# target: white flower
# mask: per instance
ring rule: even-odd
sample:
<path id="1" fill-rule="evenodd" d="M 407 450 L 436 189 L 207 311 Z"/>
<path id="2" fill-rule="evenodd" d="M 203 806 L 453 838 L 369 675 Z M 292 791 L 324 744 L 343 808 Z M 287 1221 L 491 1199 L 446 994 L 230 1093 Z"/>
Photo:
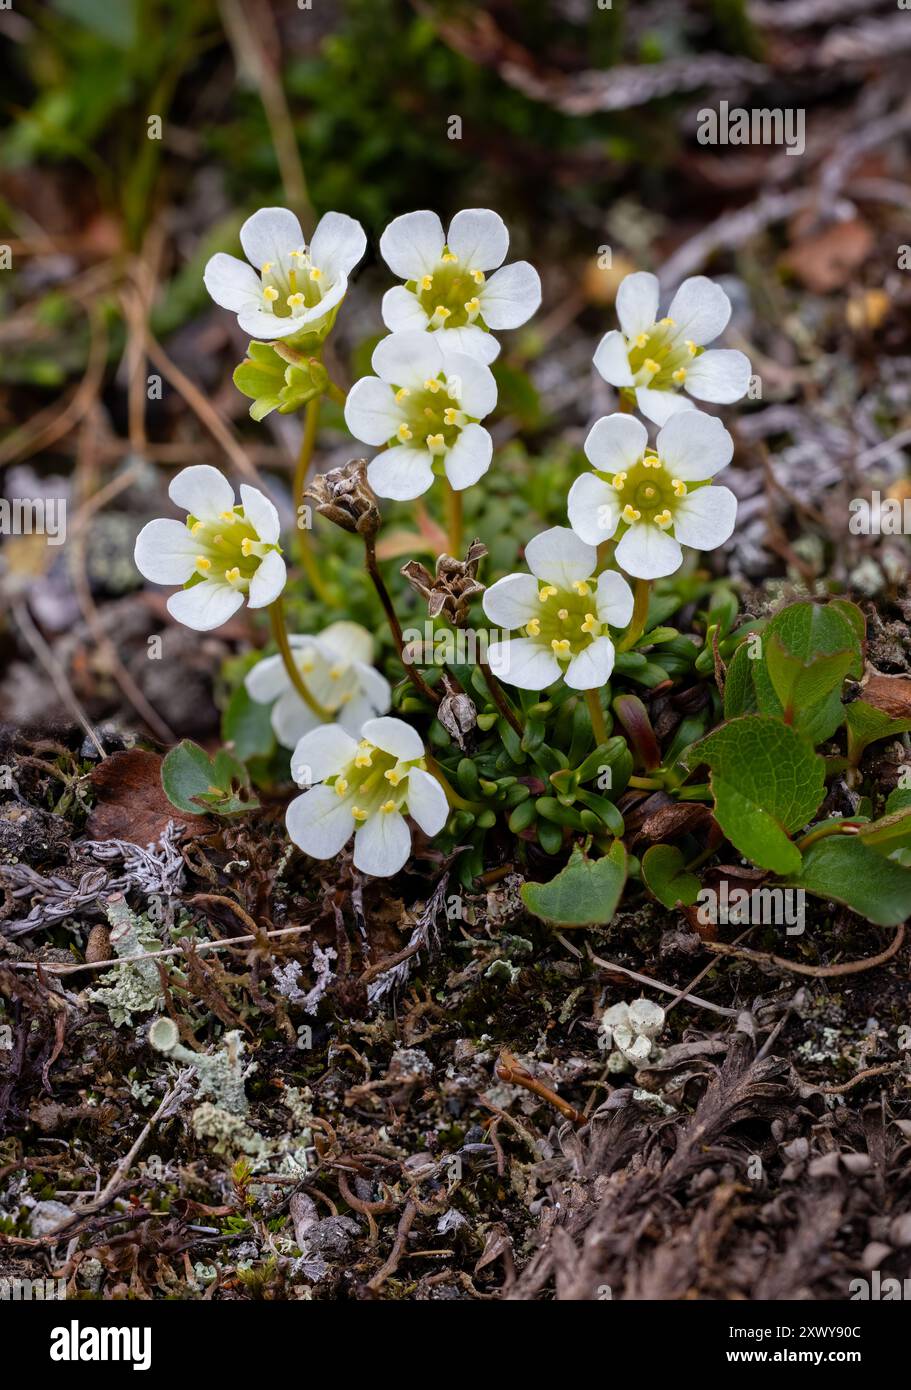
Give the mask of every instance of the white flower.
<path id="1" fill-rule="evenodd" d="M 373 655 L 373 639 L 366 629 L 354 622 L 340 621 L 330 625 L 317 636 L 293 635 L 289 639 L 294 659 L 305 685 L 315 701 L 349 734 L 359 734 L 364 720 L 388 711 L 391 695 L 389 682 L 370 665 Z M 280 744 L 292 749 L 306 733 L 321 726 L 321 721 L 293 687 L 280 654 L 261 659 L 245 677 L 245 687 L 252 700 L 264 704 L 274 702 L 271 714 L 272 727 Z"/>
<path id="2" fill-rule="evenodd" d="M 411 833 L 402 812 L 407 812 L 429 837 L 438 834 L 446 823 L 449 807 L 441 784 L 425 770 L 424 747 L 420 737 L 412 727 L 397 718 L 386 717 L 365 721 L 359 742 L 338 725 L 321 726 L 302 737 L 294 751 L 291 762 L 292 775 L 298 784 L 312 787 L 289 804 L 286 820 L 289 836 L 300 849 L 316 859 L 330 859 L 338 855 L 354 832 L 353 865 L 362 872 L 383 878 L 394 874 L 405 865 L 411 850 Z"/>
<path id="3" fill-rule="evenodd" d="M 647 428 L 630 415 L 614 414 L 595 422 L 583 449 L 596 471 L 582 475 L 573 484 L 568 497 L 568 516 L 574 532 L 591 546 L 613 537 L 620 538 L 615 553 L 616 563 L 628 574 L 645 580 L 672 574 L 683 563 L 681 544 L 708 551 L 724 543 L 734 531 L 737 501 L 729 488 L 705 485 L 707 480 L 731 460 L 734 442 L 719 420 L 694 410 L 673 415 L 658 434 L 655 448 L 649 450 Z"/>
<path id="4" fill-rule="evenodd" d="M 608 681 L 614 665 L 614 646 L 608 635 L 608 626 L 626 627 L 633 613 L 633 596 L 627 583 L 616 571 L 606 571 L 597 578 L 592 577 L 597 563 L 597 550 L 579 539 L 569 528 L 555 527 L 535 537 L 526 546 L 525 559 L 532 574 L 511 574 L 487 588 L 482 600 L 485 613 L 494 622 L 505 629 L 524 628 L 525 636 L 491 644 L 488 651 L 489 666 L 497 677 L 523 689 L 542 690 L 562 675 L 567 685 L 576 690 L 598 689 Z"/>
<path id="5" fill-rule="evenodd" d="M 418 211 L 400 216 L 387 226 L 380 240 L 380 252 L 393 273 L 407 282 L 391 289 L 385 294 L 382 309 L 384 321 L 391 332 L 413 329 L 443 331 L 454 347 L 488 364 L 498 356 L 500 345 L 488 330 L 512 329 L 526 322 L 540 306 L 541 290 L 538 274 L 527 261 L 501 268 L 509 246 L 509 232 L 498 214 L 488 209 L 467 209 L 455 215 L 446 234 L 438 215 L 431 211 Z M 497 270 L 488 280 L 486 271 Z"/>
<path id="6" fill-rule="evenodd" d="M 628 1005 L 624 1001 L 611 1007 L 603 1014 L 600 1027 L 608 1047 L 613 1046 L 625 1061 L 640 1066 L 659 1051 L 656 1040 L 665 1024 L 665 1012 L 660 1006 L 645 998 L 641 998 Z"/>
<path id="7" fill-rule="evenodd" d="M 152 583 L 185 586 L 169 598 L 167 606 L 172 617 L 191 628 L 206 632 L 225 623 L 247 600 L 252 609 L 271 604 L 285 588 L 286 570 L 278 543 L 281 523 L 274 505 L 258 488 L 241 485 L 241 504 L 236 506 L 233 488 L 226 478 L 211 465 L 194 465 L 179 472 L 168 487 L 171 500 L 189 513 L 186 523 L 162 518 L 148 522 L 136 539 L 134 557 L 137 568 Z"/>
<path id="8" fill-rule="evenodd" d="M 490 434 L 478 422 L 493 410 L 497 400 L 497 385 L 488 367 L 466 353 L 445 351 L 438 337 L 422 332 L 393 333 L 378 344 L 371 359 L 376 376 L 361 378 L 348 393 L 344 417 L 351 433 L 366 444 L 390 446 L 368 466 L 368 481 L 378 496 L 400 500 L 415 499 L 432 485 L 434 473 L 443 470 L 453 489 L 461 490 L 476 482 L 490 467 L 493 447 Z"/>
<path id="9" fill-rule="evenodd" d="M 208 261 L 203 280 L 214 302 L 236 313 L 241 329 L 255 339 L 269 341 L 308 331 L 328 330 L 347 289 L 348 275 L 364 254 L 367 240 L 359 222 L 344 214 L 329 211 L 321 218 L 307 247 L 298 218 L 285 208 L 262 208 L 245 221 L 240 231 L 240 242 L 250 264 L 221 252 Z"/>
<path id="10" fill-rule="evenodd" d="M 719 336 L 726 326 L 732 309 L 725 291 L 705 276 L 685 279 L 671 302 L 667 317 L 658 321 L 659 281 L 647 271 L 627 275 L 619 286 L 615 303 L 622 331 L 608 331 L 596 350 L 593 363 L 606 381 L 618 388 L 634 389 L 639 410 L 656 424 L 663 425 L 673 413 L 693 406 L 681 393 L 682 388 L 698 400 L 727 404 L 739 400 L 748 389 L 751 372 L 749 359 L 738 350 L 704 350 L 704 345 Z"/>

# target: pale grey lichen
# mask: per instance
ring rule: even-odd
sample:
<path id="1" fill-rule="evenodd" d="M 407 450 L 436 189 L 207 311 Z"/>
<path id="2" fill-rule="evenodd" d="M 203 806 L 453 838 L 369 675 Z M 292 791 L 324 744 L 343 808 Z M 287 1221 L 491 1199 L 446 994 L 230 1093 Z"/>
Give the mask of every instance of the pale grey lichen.
<path id="1" fill-rule="evenodd" d="M 154 960 L 134 959 L 162 949 L 162 943 L 153 933 L 146 919 L 132 913 L 121 893 L 109 898 L 105 911 L 111 927 L 110 939 L 113 952 L 127 963 L 116 967 L 113 983 L 87 992 L 87 999 L 105 1005 L 114 1026 L 133 1023 L 133 1014 L 157 1010 L 163 1005 L 163 994 L 157 965 Z"/>

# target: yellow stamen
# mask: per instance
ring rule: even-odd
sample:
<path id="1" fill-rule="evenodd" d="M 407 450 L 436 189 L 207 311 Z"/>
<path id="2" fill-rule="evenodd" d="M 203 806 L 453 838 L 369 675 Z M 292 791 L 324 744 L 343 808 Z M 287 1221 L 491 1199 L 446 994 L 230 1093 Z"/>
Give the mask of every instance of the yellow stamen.
<path id="1" fill-rule="evenodd" d="M 557 657 L 568 655 L 571 649 L 571 645 L 569 639 L 552 639 L 551 646 L 554 653 Z"/>
<path id="2" fill-rule="evenodd" d="M 393 787 L 397 786 L 402 780 L 403 774 L 395 768 L 393 768 L 386 771 L 384 774 L 385 779 L 388 780 Z"/>
<path id="3" fill-rule="evenodd" d="M 268 261 L 262 265 L 261 269 L 261 273 L 265 275 L 270 273 L 273 268 L 273 262 Z"/>
<path id="4" fill-rule="evenodd" d="M 480 270 L 473 270 L 470 275 L 477 285 L 483 285 L 485 282 L 485 273 Z"/>
<path id="5" fill-rule="evenodd" d="M 309 276 L 312 281 L 319 281 L 322 277 L 323 273 L 322 270 L 316 267 L 312 267 L 309 273 Z"/>
<path id="6" fill-rule="evenodd" d="M 552 585 L 544 585 L 539 591 L 538 597 L 540 602 L 544 602 L 550 597 L 556 595 L 558 591 L 556 587 Z"/>
<path id="7" fill-rule="evenodd" d="M 354 820 L 361 823 L 368 819 L 368 812 L 360 807 L 352 806 L 351 813 Z"/>
<path id="8" fill-rule="evenodd" d="M 428 291 L 432 288 L 433 280 L 432 274 L 425 274 L 421 279 L 420 284 L 422 291 Z"/>
<path id="9" fill-rule="evenodd" d="M 531 618 L 526 624 L 526 633 L 530 636 L 535 637 L 540 635 L 540 620 L 537 618 Z"/>
<path id="10" fill-rule="evenodd" d="M 662 466 L 661 460 L 657 456 L 651 455 L 645 455 L 642 460 L 644 468 L 651 468 L 660 469 Z"/>
<path id="11" fill-rule="evenodd" d="M 599 627 L 597 620 L 593 614 L 587 612 L 585 619 L 581 625 L 581 631 L 588 633 L 595 633 Z"/>
<path id="12" fill-rule="evenodd" d="M 434 394 L 438 392 L 441 388 L 441 384 L 438 379 L 427 379 L 424 383 L 425 389 Z"/>
<path id="13" fill-rule="evenodd" d="M 679 497 L 683 497 L 687 495 L 687 488 L 684 482 L 676 478 L 672 480 L 672 486 L 676 496 Z"/>
<path id="14" fill-rule="evenodd" d="M 572 588 L 582 597 L 588 596 L 591 592 L 589 584 L 586 581 L 578 580 L 573 582 Z"/>
<path id="15" fill-rule="evenodd" d="M 457 263 L 458 257 L 449 251 L 445 251 L 441 258 L 443 263 Z"/>
<path id="16" fill-rule="evenodd" d="M 386 814 L 389 814 L 397 810 L 395 801 L 391 799 L 383 803 L 380 809 Z"/>
<path id="17" fill-rule="evenodd" d="M 620 491 L 623 489 L 627 475 L 626 471 L 615 474 L 612 480 L 612 485 L 616 491 Z"/>
<path id="18" fill-rule="evenodd" d="M 398 426 L 397 433 L 397 437 L 404 443 L 412 439 L 413 433 L 407 424 L 403 422 Z"/>
<path id="19" fill-rule="evenodd" d="M 411 393 L 409 388 L 405 387 L 401 387 L 396 391 L 395 396 L 396 401 L 400 403 L 410 396 Z"/>
<path id="20" fill-rule="evenodd" d="M 660 326 L 667 327 L 675 327 L 675 320 L 670 317 L 666 317 L 660 320 Z"/>
<path id="21" fill-rule="evenodd" d="M 691 357 L 696 355 L 698 350 L 697 344 L 692 340 L 686 340 L 685 345 Z"/>
<path id="22" fill-rule="evenodd" d="M 233 511 L 225 511 L 220 514 L 220 519 L 233 524 L 237 519 L 236 513 Z"/>
<path id="23" fill-rule="evenodd" d="M 643 365 L 645 369 L 651 376 L 658 374 L 660 371 L 660 365 L 651 358 L 645 361 Z"/>
<path id="24" fill-rule="evenodd" d="M 449 426 L 456 425 L 460 423 L 459 419 L 461 412 L 455 408 L 449 407 L 444 412 L 444 423 Z"/>
<path id="25" fill-rule="evenodd" d="M 263 290 L 263 297 L 268 303 L 272 303 L 279 298 L 279 292 L 274 286 L 266 286 Z"/>
<path id="26" fill-rule="evenodd" d="M 463 305 L 465 310 L 469 315 L 477 315 L 480 311 L 480 300 L 476 297 L 474 297 Z"/>
<path id="27" fill-rule="evenodd" d="M 437 305 L 433 316 L 443 322 L 451 316 L 451 310 L 441 305 Z"/>
<path id="28" fill-rule="evenodd" d="M 240 571 L 238 567 L 233 567 L 233 568 L 225 571 L 225 578 L 227 582 L 233 585 L 240 579 Z"/>
<path id="29" fill-rule="evenodd" d="M 210 559 L 203 555 L 196 556 L 196 567 L 202 571 L 207 571 L 211 569 L 212 563 Z"/>
<path id="30" fill-rule="evenodd" d="M 340 665 L 336 665 L 330 668 L 329 675 L 332 680 L 337 680 L 341 678 L 345 671 L 345 667 Z"/>
<path id="31" fill-rule="evenodd" d="M 348 781 L 342 777 L 338 777 L 334 785 L 335 794 L 339 797 L 344 797 L 348 789 Z"/>
<path id="32" fill-rule="evenodd" d="M 647 346 L 649 339 L 649 334 L 645 332 L 641 332 L 635 339 L 635 346 L 642 351 Z"/>
<path id="33" fill-rule="evenodd" d="M 367 751 L 357 752 L 354 761 L 355 766 L 359 768 L 372 767 L 372 754 Z"/>
<path id="34" fill-rule="evenodd" d="M 428 435 L 425 442 L 429 451 L 433 454 L 440 454 L 445 452 L 445 440 L 443 434 L 438 433 Z"/>
<path id="35" fill-rule="evenodd" d="M 624 508 L 621 514 L 623 520 L 630 524 L 638 521 L 641 517 L 641 512 L 628 503 Z"/>
<path id="36" fill-rule="evenodd" d="M 672 373 L 672 379 L 679 384 L 683 384 L 686 379 L 687 373 L 685 368 L 681 367 L 676 370 Z"/>
<path id="37" fill-rule="evenodd" d="M 200 520 L 196 520 L 190 528 L 191 535 L 196 535 L 204 527 L 204 523 Z"/>
<path id="38" fill-rule="evenodd" d="M 666 507 L 663 511 L 655 515 L 654 520 L 655 524 L 664 530 L 671 525 L 673 519 L 672 514 Z"/>
<path id="39" fill-rule="evenodd" d="M 252 552 L 253 541 L 248 537 L 244 537 L 241 543 L 242 554 L 245 558 L 249 557 Z"/>
<path id="40" fill-rule="evenodd" d="M 286 299 L 286 305 L 292 309 L 305 306 L 305 300 L 303 294 L 299 292 L 289 295 Z"/>

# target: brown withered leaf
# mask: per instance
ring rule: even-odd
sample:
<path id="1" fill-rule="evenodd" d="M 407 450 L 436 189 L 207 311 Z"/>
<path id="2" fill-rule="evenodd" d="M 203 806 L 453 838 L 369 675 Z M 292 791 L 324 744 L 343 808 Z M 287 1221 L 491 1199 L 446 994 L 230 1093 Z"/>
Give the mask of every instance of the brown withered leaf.
<path id="1" fill-rule="evenodd" d="M 697 803 L 673 803 L 661 807 L 647 818 L 640 827 L 642 835 L 653 841 L 664 841 L 689 833 L 705 832 L 714 818 L 708 806 Z"/>
<path id="2" fill-rule="evenodd" d="M 903 676 L 889 676 L 874 671 L 862 682 L 861 695 L 864 702 L 896 719 L 911 717 L 911 678 Z"/>
<path id="3" fill-rule="evenodd" d="M 852 275 L 870 257 L 875 239 L 869 224 L 859 217 L 836 223 L 819 233 L 802 239 L 781 258 L 782 266 L 793 273 L 807 288 L 816 293 L 827 293 L 844 287 Z"/>
<path id="4" fill-rule="evenodd" d="M 183 824 L 189 834 L 205 834 L 212 827 L 208 818 L 179 811 L 167 798 L 161 784 L 161 755 L 147 750 L 132 749 L 112 754 L 97 765 L 89 775 L 97 801 L 87 821 L 86 834 L 93 840 L 120 839 L 145 847 L 158 842 L 170 820 Z"/>

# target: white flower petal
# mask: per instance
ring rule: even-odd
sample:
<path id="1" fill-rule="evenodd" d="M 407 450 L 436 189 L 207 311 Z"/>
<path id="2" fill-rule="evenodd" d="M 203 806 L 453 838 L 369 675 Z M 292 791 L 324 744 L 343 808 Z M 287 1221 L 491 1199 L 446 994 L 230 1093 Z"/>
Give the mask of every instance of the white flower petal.
<path id="1" fill-rule="evenodd" d="M 280 523 L 278 511 L 268 497 L 261 490 L 243 483 L 240 487 L 240 495 L 247 521 L 251 524 L 260 541 L 270 544 L 278 543 L 280 532 Z"/>
<path id="2" fill-rule="evenodd" d="M 457 213 L 450 223 L 447 239 L 449 250 L 471 269 L 486 271 L 501 265 L 507 253 L 509 244 L 509 233 L 500 215 L 490 209 L 466 209 Z"/>
<path id="3" fill-rule="evenodd" d="M 304 324 L 303 317 L 280 317 L 262 308 L 252 305 L 239 310 L 237 318 L 238 324 L 242 331 L 253 339 L 266 342 L 291 336 L 301 331 Z"/>
<path id="4" fill-rule="evenodd" d="M 391 754 L 401 761 L 412 761 L 423 757 L 425 752 L 422 739 L 415 729 L 404 721 L 394 717 L 387 716 L 366 721 L 363 727 L 363 738 L 382 750 Z"/>
<path id="5" fill-rule="evenodd" d="M 625 337 L 617 330 L 613 330 L 604 335 L 596 350 L 593 359 L 593 364 L 601 376 L 610 384 L 616 387 L 633 387 L 634 379 L 629 366 L 629 354 Z"/>
<path id="6" fill-rule="evenodd" d="M 442 224 L 437 214 L 431 211 L 417 211 L 397 217 L 387 226 L 380 240 L 380 252 L 386 263 L 396 276 L 404 280 L 417 280 L 435 269 L 442 255 L 445 242 Z"/>
<path id="7" fill-rule="evenodd" d="M 618 629 L 627 627 L 633 615 L 634 599 L 632 591 L 622 575 L 615 571 L 605 570 L 599 577 L 597 589 L 597 617 L 600 622 L 607 623 Z"/>
<path id="8" fill-rule="evenodd" d="M 373 656 L 374 642 L 370 632 L 360 624 L 349 620 L 340 620 L 331 624 L 320 633 L 319 641 L 332 655 L 346 663 L 364 663 L 368 668 Z"/>
<path id="9" fill-rule="evenodd" d="M 357 740 L 336 724 L 325 724 L 311 730 L 298 740 L 291 758 L 291 774 L 294 781 L 305 786 L 312 786 L 340 772 L 353 761 L 358 749 Z"/>
<path id="10" fill-rule="evenodd" d="M 447 479 L 454 490 L 460 491 L 477 482 L 489 469 L 492 457 L 493 447 L 492 439 L 488 431 L 478 424 L 469 423 L 460 432 L 455 444 L 445 455 L 444 466 Z"/>
<path id="11" fill-rule="evenodd" d="M 436 778 L 419 768 L 414 768 L 409 772 L 408 783 L 407 806 L 408 812 L 426 835 L 435 837 L 443 828 L 449 815 L 449 808 L 445 792 Z"/>
<path id="12" fill-rule="evenodd" d="M 497 339 L 490 333 L 481 328 L 476 323 L 456 328 L 443 328 L 433 330 L 439 342 L 488 366 L 497 358 L 500 352 L 500 345 Z"/>
<path id="13" fill-rule="evenodd" d="M 392 332 L 426 330 L 429 321 L 429 317 L 415 294 L 402 285 L 392 287 L 386 292 L 382 301 L 382 316 L 384 324 Z"/>
<path id="14" fill-rule="evenodd" d="M 521 261 L 499 269 L 485 284 L 478 295 L 481 303 L 481 314 L 486 324 L 493 330 L 512 329 L 523 324 L 535 314 L 540 306 L 542 295 L 539 274 L 529 262 Z"/>
<path id="15" fill-rule="evenodd" d="M 428 378 L 436 378 L 443 369 L 443 353 L 435 335 L 421 331 L 407 331 L 390 334 L 379 342 L 372 355 L 371 363 L 376 375 L 384 381 L 396 387 L 420 388 Z"/>
<path id="16" fill-rule="evenodd" d="M 508 630 L 523 626 L 540 612 L 540 603 L 538 598 L 539 586 L 537 581 L 531 574 L 509 574 L 485 590 L 482 599 L 483 612 L 492 622 Z"/>
<path id="17" fill-rule="evenodd" d="M 394 437 L 403 417 L 402 412 L 395 400 L 395 393 L 390 385 L 376 377 L 365 377 L 357 381 L 348 393 L 344 409 L 345 422 L 352 435 L 363 442 L 375 446 L 381 445 Z"/>
<path id="18" fill-rule="evenodd" d="M 726 466 L 733 456 L 734 444 L 731 436 L 718 419 L 697 410 L 677 412 L 658 433 L 656 448 L 669 473 L 685 482 L 704 481 Z"/>
<path id="19" fill-rule="evenodd" d="M 529 568 L 536 577 L 563 590 L 569 590 L 576 580 L 586 580 L 593 575 L 598 557 L 595 547 L 581 540 L 575 532 L 567 527 L 554 527 L 530 539 L 525 548 L 525 559 Z"/>
<path id="20" fill-rule="evenodd" d="M 377 877 L 391 877 L 405 865 L 411 852 L 411 834 L 406 822 L 401 814 L 397 811 L 389 813 L 377 812 L 357 828 L 355 835 L 353 859 L 354 865 L 360 872 Z"/>
<path id="21" fill-rule="evenodd" d="M 675 322 L 675 331 L 682 339 L 689 339 L 701 346 L 713 340 L 723 332 L 730 318 L 731 304 L 723 289 L 708 277 L 698 276 L 686 279 L 680 286 L 671 303 L 668 314 Z"/>
<path id="22" fill-rule="evenodd" d="M 739 400 L 744 396 L 749 386 L 751 375 L 751 363 L 744 353 L 731 349 L 709 350 L 695 358 L 687 371 L 686 388 L 697 399 L 720 404 L 729 404 Z"/>
<path id="23" fill-rule="evenodd" d="M 626 338 L 633 341 L 641 332 L 649 332 L 655 324 L 657 318 L 659 297 L 659 283 L 656 276 L 647 272 L 636 272 L 626 276 L 619 286 L 616 297 L 616 309 L 621 328 Z"/>
<path id="24" fill-rule="evenodd" d="M 611 475 L 631 469 L 640 459 L 648 443 L 648 432 L 645 426 L 633 416 L 617 412 L 601 418 L 595 422 L 585 441 L 584 452 L 595 469 Z"/>
<path id="25" fill-rule="evenodd" d="M 306 328 L 311 328 L 322 320 L 344 297 L 347 291 L 348 281 L 346 276 L 339 276 L 334 282 L 324 289 L 318 302 L 308 308 L 298 317 L 292 317 L 277 320 L 281 323 L 289 323 L 294 326 L 294 331 L 299 332 Z"/>
<path id="26" fill-rule="evenodd" d="M 694 403 L 677 390 L 666 390 L 637 387 L 635 391 L 637 405 L 642 414 L 654 423 L 662 426 L 675 414 L 682 411 L 695 409 Z"/>
<path id="27" fill-rule="evenodd" d="M 225 253 L 217 253 L 208 260 L 203 276 L 206 289 L 216 304 L 235 313 L 249 305 L 262 305 L 262 282 L 256 271 L 246 262 Z"/>
<path id="28" fill-rule="evenodd" d="M 431 457 L 428 451 L 402 446 L 396 446 L 378 455 L 368 466 L 367 473 L 368 482 L 378 496 L 395 500 L 410 500 L 423 494 L 432 486 L 433 480 Z"/>
<path id="29" fill-rule="evenodd" d="M 564 674 L 564 679 L 567 685 L 574 689 L 581 690 L 598 689 L 607 683 L 613 670 L 614 662 L 614 645 L 607 636 L 599 636 L 586 648 L 571 660 Z"/>
<path id="30" fill-rule="evenodd" d="M 289 837 L 302 851 L 314 858 L 321 859 L 335 858 L 345 846 L 355 826 L 349 802 L 341 800 L 330 787 L 316 786 L 290 802 L 286 814 L 286 825 Z"/>
<path id="31" fill-rule="evenodd" d="M 169 486 L 169 496 L 175 504 L 197 519 L 212 520 L 219 518 L 222 513 L 231 510 L 235 504 L 234 490 L 223 474 L 216 468 L 210 465 L 194 465 L 184 469 L 173 478 Z"/>
<path id="32" fill-rule="evenodd" d="M 246 692 L 253 701 L 263 704 L 273 703 L 289 686 L 289 679 L 281 656 L 276 654 L 262 659 L 245 675 L 244 682 Z"/>
<path id="33" fill-rule="evenodd" d="M 737 498 L 728 488 L 721 486 L 710 486 L 698 489 L 679 501 L 674 512 L 674 534 L 681 543 L 699 550 L 711 550 L 724 543 L 732 534 L 736 520 Z"/>
<path id="34" fill-rule="evenodd" d="M 282 747 L 294 749 L 302 737 L 313 730 L 324 726 L 321 721 L 308 707 L 294 689 L 290 687 L 276 700 L 271 713 L 271 724 L 277 740 Z"/>
<path id="35" fill-rule="evenodd" d="M 520 688 L 536 691 L 546 688 L 561 676 L 561 667 L 550 650 L 531 638 L 513 638 L 508 641 L 491 644 L 488 649 L 488 663 L 493 674 L 499 679 Z"/>
<path id="36" fill-rule="evenodd" d="M 364 715 L 362 720 L 385 713 L 391 702 L 391 687 L 385 677 L 371 666 L 356 660 L 352 664 L 357 675 L 363 699 L 370 707 Z"/>
<path id="37" fill-rule="evenodd" d="M 289 210 L 278 206 L 259 210 L 246 220 L 240 230 L 240 239 L 245 255 L 257 271 L 261 271 L 263 265 L 269 262 L 286 264 L 290 252 L 304 246 L 305 240 L 298 218 Z"/>
<path id="38" fill-rule="evenodd" d="M 482 419 L 493 410 L 497 402 L 498 392 L 495 378 L 489 368 L 477 359 L 456 350 L 446 332 L 439 338 L 448 390 L 452 400 L 468 415 L 478 420 Z"/>
<path id="39" fill-rule="evenodd" d="M 270 551 L 262 559 L 251 579 L 248 594 L 248 603 L 251 610 L 267 606 L 276 600 L 284 588 L 287 577 L 285 562 L 277 551 Z"/>
<path id="40" fill-rule="evenodd" d="M 682 563 L 682 551 L 678 542 L 667 532 L 652 524 L 643 522 L 631 526 L 619 542 L 615 555 L 616 561 L 626 573 L 638 578 L 651 579 L 666 576 L 676 571 Z"/>
<path id="41" fill-rule="evenodd" d="M 224 624 L 243 604 L 243 594 L 227 584 L 207 580 L 199 584 L 178 591 L 170 596 L 167 603 L 168 611 L 175 620 L 194 630 L 201 631 L 210 631 Z"/>
<path id="42" fill-rule="evenodd" d="M 614 535 L 619 521 L 621 508 L 618 494 L 613 487 L 592 472 L 581 475 L 572 485 L 567 500 L 568 517 L 574 533 L 589 545 L 596 546 Z"/>
<path id="43" fill-rule="evenodd" d="M 311 262 L 330 280 L 346 278 L 362 258 L 366 249 L 366 237 L 360 223 L 346 214 L 330 211 L 321 218 L 314 231 L 310 245 Z"/>
<path id="44" fill-rule="evenodd" d="M 144 577 L 154 583 L 180 585 L 184 584 L 194 572 L 196 557 L 199 553 L 199 546 L 184 523 L 170 519 L 157 519 L 145 524 L 135 541 L 134 560 L 137 568 Z"/>

